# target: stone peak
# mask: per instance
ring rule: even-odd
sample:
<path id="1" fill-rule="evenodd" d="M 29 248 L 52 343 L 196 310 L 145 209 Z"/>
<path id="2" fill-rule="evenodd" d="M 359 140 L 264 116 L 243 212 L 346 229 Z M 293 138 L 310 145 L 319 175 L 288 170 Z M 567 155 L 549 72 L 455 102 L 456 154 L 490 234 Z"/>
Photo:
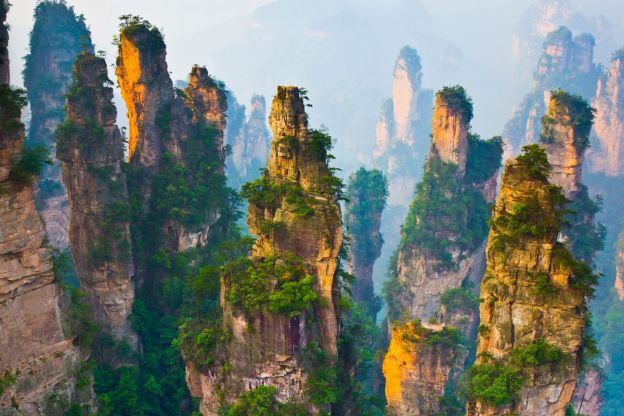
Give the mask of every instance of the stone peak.
<path id="1" fill-rule="evenodd" d="M 269 117 L 269 123 L 275 138 L 280 139 L 287 137 L 294 137 L 301 141 L 307 140 L 307 133 L 308 121 L 304 101 L 306 91 L 294 86 L 278 86 L 277 93 L 272 102 L 271 113 Z"/>
<path id="2" fill-rule="evenodd" d="M 106 62 L 103 58 L 99 57 L 88 51 L 83 51 L 76 59 L 74 67 L 73 76 L 77 78 L 78 83 L 82 86 L 89 87 L 96 87 L 101 86 L 103 81 L 109 82 Z"/>

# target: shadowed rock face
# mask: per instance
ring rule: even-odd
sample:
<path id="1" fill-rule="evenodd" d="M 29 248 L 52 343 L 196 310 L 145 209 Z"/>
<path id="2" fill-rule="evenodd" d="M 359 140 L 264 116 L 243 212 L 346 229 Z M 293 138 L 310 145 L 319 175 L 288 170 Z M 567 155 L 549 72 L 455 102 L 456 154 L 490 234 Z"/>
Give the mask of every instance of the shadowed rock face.
<path id="1" fill-rule="evenodd" d="M 509 156 L 519 153 L 522 146 L 537 143 L 540 137 L 541 127 L 540 119 L 547 113 L 550 99 L 550 91 L 560 89 L 579 95 L 588 100 L 593 97 L 597 80 L 600 76 L 600 68 L 593 61 L 594 38 L 588 34 L 583 34 L 573 37 L 571 32 L 566 28 L 562 27 L 548 34 L 543 46 L 543 51 L 534 74 L 532 90 L 523 100 L 511 119 L 504 128 L 503 138 L 509 147 L 508 152 Z"/>
<path id="2" fill-rule="evenodd" d="M 226 143 L 231 148 L 231 153 L 226 162 L 228 181 L 234 189 L 239 189 L 245 182 L 255 179 L 260 175 L 259 169 L 266 166 L 271 143 L 270 134 L 267 127 L 266 104 L 264 96 L 253 95 L 248 112 L 245 106 L 239 104 L 231 93 L 228 96 L 228 126 L 225 133 Z"/>
<path id="3" fill-rule="evenodd" d="M 218 391 L 223 391 L 227 402 L 235 401 L 242 393 L 261 385 L 277 386 L 279 401 L 300 403 L 316 414 L 321 410 L 310 404 L 305 391 L 308 370 L 302 359 L 304 350 L 312 343 L 317 343 L 323 351 L 332 356 L 337 355 L 338 319 L 336 307 L 338 292 L 336 274 L 338 266 L 338 254 L 342 241 L 340 209 L 334 197 L 326 188 L 322 179 L 331 174 L 324 154 L 317 154 L 313 135 L 308 129 L 307 117 L 300 90 L 295 87 L 278 87 L 277 96 L 273 99 L 270 121 L 273 137 L 267 169 L 263 180 L 270 183 L 298 188 L 311 211 L 302 216 L 290 198 L 280 194 L 274 203 L 267 205 L 250 198 L 248 220 L 249 230 L 257 236 L 249 261 L 256 266 L 272 256 L 277 256 L 277 264 L 287 264 L 289 258 L 295 258 L 300 267 L 313 278 L 317 301 L 298 314 L 290 315 L 270 310 L 265 306 L 253 311 L 245 311 L 232 301 L 232 288 L 241 277 L 227 272 L 222 275 L 221 298 L 224 328 L 231 328 L 232 338 L 220 348 L 220 360 L 229 364 L 229 370 L 225 373 L 219 363 L 209 371 L 200 371 L 187 362 L 187 379 L 192 394 L 201 398 L 201 410 L 203 415 L 216 415 L 219 407 Z M 265 224 L 280 224 L 268 229 Z"/>
<path id="4" fill-rule="evenodd" d="M 523 415 L 564 415 L 575 389 L 583 335 L 587 322 L 586 286 L 575 281 L 581 270 L 587 271 L 576 262 L 569 250 L 556 241 L 562 225 L 557 218 L 561 209 L 561 195 L 547 180 L 547 175 L 529 173 L 526 166 L 534 166 L 539 149 L 534 150 L 533 157 L 509 161 L 503 174 L 500 192 L 494 211 L 487 250 L 487 267 L 481 287 L 480 324 L 477 354 L 491 354 L 492 359 L 499 360 L 506 365 L 510 363 L 512 352 L 542 340 L 560 351 L 562 358 L 551 364 L 534 365 L 524 364 L 521 369 L 526 375 L 516 401 L 496 407 L 481 400 L 469 404 L 468 415 L 500 415 L 516 412 Z M 513 225 L 515 220 L 528 225 L 538 217 L 544 221 L 540 233 L 524 234 Z M 518 206 L 528 207 L 532 212 L 528 217 L 518 213 Z M 479 356 L 477 364 L 488 362 L 486 356 Z"/>
<path id="5" fill-rule="evenodd" d="M 590 172 L 597 173 L 603 173 L 608 176 L 621 176 L 624 172 L 624 51 L 620 50 L 614 56 L 606 73 L 599 79 L 594 100 L 592 104 L 596 111 L 596 118 L 594 124 L 594 137 L 592 148 L 588 153 Z"/>
<path id="6" fill-rule="evenodd" d="M 130 220 L 126 176 L 121 167 L 124 156 L 123 139 L 116 124 L 116 110 L 112 102 L 113 94 L 112 83 L 108 78 L 105 60 L 84 52 L 77 59 L 74 69 L 74 82 L 69 91 L 64 124 L 59 128 L 57 156 L 61 163 L 61 168 L 71 210 L 70 221 L 70 243 L 77 275 L 81 282 L 81 289 L 86 293 L 96 321 L 101 329 L 111 334 L 116 340 L 127 339 L 131 345 L 136 345 L 136 337 L 131 329 L 128 319 L 134 297 L 134 288 L 131 279 L 133 272 L 130 244 Z"/>
<path id="7" fill-rule="evenodd" d="M 54 404 L 61 400 L 67 403 L 88 402 L 90 395 L 90 385 L 77 397 L 74 373 L 84 358 L 73 343 L 73 338 L 68 332 L 69 328 L 62 326 L 67 320 L 61 308 L 65 301 L 54 275 L 50 250 L 45 245 L 45 229 L 36 208 L 31 184 L 17 179 L 10 173 L 23 154 L 24 128 L 20 121 L 20 106 L 15 99 L 15 93 L 8 88 L 8 60 L 0 60 L 0 71 L 2 78 L 1 93 L 3 97 L 0 113 L 0 122 L 3 126 L 0 136 L 0 251 L 0 352 L 0 373 L 4 378 L 8 374 L 15 375 L 15 382 L 9 384 L 0 396 L 0 413 L 13 414 L 16 405 L 24 416 L 62 416 L 65 410 Z M 7 34 L 5 22 L 7 11 L 6 2 L 0 5 L 1 33 Z M 0 37 L 0 50 L 5 51 L 8 45 L 8 36 Z"/>
<path id="8" fill-rule="evenodd" d="M 420 184 L 402 231 L 403 238 L 398 251 L 395 268 L 396 280 L 390 287 L 389 309 L 390 345 L 383 364 L 389 413 L 395 415 L 428 415 L 446 412 L 440 401 L 448 382 L 457 380 L 463 369 L 468 350 L 451 340 L 453 331 L 464 334 L 469 340 L 474 340 L 478 318 L 476 312 L 476 295 L 462 286 L 473 287 L 480 283 L 485 267 L 484 254 L 488 219 L 479 217 L 478 211 L 486 209 L 488 201 L 492 202 L 502 150 L 501 140 L 484 141 L 476 137 L 467 137 L 472 116 L 472 105 L 462 87 L 441 89 L 436 95 L 432 124 L 433 137 L 423 179 Z M 459 195 L 473 195 L 477 204 L 470 208 Z M 468 244 L 460 238 L 470 230 L 475 232 L 476 238 Z M 460 231 L 456 222 L 449 220 L 449 216 L 466 220 Z M 432 326 L 420 323 L 433 319 L 442 324 Z M 446 341 L 438 343 L 426 340 L 439 338 Z M 438 241 L 448 243 L 443 247 L 431 242 Z M 447 209 L 459 209 L 452 214 L 445 214 Z M 479 166 L 480 176 L 475 176 L 475 166 Z M 445 303 L 441 302 L 443 297 L 452 301 Z"/>
<path id="9" fill-rule="evenodd" d="M 72 67 L 77 56 L 83 50 L 94 52 L 89 31 L 82 16 L 77 16 L 72 8 L 63 3 L 49 2 L 42 2 L 35 8 L 35 23 L 30 36 L 31 50 L 25 59 L 24 84 L 27 88 L 32 117 L 29 131 L 28 144 L 42 144 L 50 149 L 54 158 L 56 145 L 55 133 L 58 126 L 64 120 L 65 94 L 70 84 Z M 36 195 L 37 206 L 42 215 L 48 237 L 54 247 L 64 248 L 68 245 L 69 207 L 58 161 L 54 159 L 54 163 L 44 169 L 40 177 Z"/>

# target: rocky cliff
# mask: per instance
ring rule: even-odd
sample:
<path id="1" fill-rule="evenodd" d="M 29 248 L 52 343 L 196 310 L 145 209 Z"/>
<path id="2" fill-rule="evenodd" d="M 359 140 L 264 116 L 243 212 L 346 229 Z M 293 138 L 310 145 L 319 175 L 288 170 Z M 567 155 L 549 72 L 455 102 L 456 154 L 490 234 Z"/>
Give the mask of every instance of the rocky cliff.
<path id="1" fill-rule="evenodd" d="M 24 148 L 24 127 L 20 121 L 21 109 L 26 103 L 25 91 L 11 89 L 8 85 L 8 60 L 4 59 L 0 63 L 2 82 L 0 86 L 0 121 L 2 128 L 0 135 L 0 250 L 0 352 L 0 414 L 35 416 L 62 416 L 69 410 L 70 405 L 89 397 L 90 383 L 77 395 L 76 375 L 83 358 L 67 325 L 68 315 L 60 308 L 67 305 L 53 271 L 52 254 L 45 244 L 45 229 L 36 209 L 31 181 L 44 161 L 40 152 Z M 7 28 L 4 23 L 8 9 L 7 3 L 3 2 L 0 6 L 2 22 L 0 50 L 6 51 L 8 43 Z"/>
<path id="2" fill-rule="evenodd" d="M 376 316 L 381 306 L 381 299 L 375 294 L 373 278 L 373 267 L 380 254 L 383 243 L 383 238 L 380 232 L 381 216 L 386 204 L 387 192 L 387 181 L 380 170 L 368 170 L 362 167 L 350 176 L 347 188 L 347 201 L 345 205 L 345 224 L 350 238 L 349 243 L 349 271 L 356 278 L 352 288 L 353 299 L 357 302 L 362 302 L 366 305 L 372 317 Z"/>
<path id="3" fill-rule="evenodd" d="M 600 69 L 593 61 L 594 38 L 588 34 L 583 34 L 573 37 L 571 31 L 562 26 L 548 35 L 543 45 L 543 51 L 535 71 L 531 91 L 523 100 L 510 121 L 506 124 L 503 135 L 504 142 L 511 148 L 507 149 L 511 155 L 517 153 L 523 145 L 537 143 L 540 137 L 541 127 L 540 119 L 546 114 L 548 108 L 550 91 L 560 88 L 583 97 L 588 100 L 593 97 L 597 80 L 600 76 Z"/>
<path id="4" fill-rule="evenodd" d="M 597 278 L 586 264 L 575 259 L 573 255 L 557 238 L 564 224 L 566 199 L 561 188 L 548 183 L 552 170 L 545 152 L 535 145 L 524 148 L 524 153 L 507 164 L 503 174 L 500 192 L 494 211 L 487 249 L 487 267 L 481 287 L 480 316 L 477 363 L 471 368 L 468 388 L 470 400 L 468 408 L 468 415 L 501 415 L 515 412 L 524 415 L 564 415 L 575 390 L 577 375 L 585 346 L 585 333 L 588 322 L 587 297 L 591 295 Z"/>
<path id="5" fill-rule="evenodd" d="M 406 214 L 427 153 L 431 124 L 433 91 L 422 88 L 422 67 L 419 55 L 415 49 L 407 46 L 402 48 L 394 66 L 392 89 L 392 97 L 384 102 L 380 110 L 380 119 L 376 128 L 376 146 L 373 154 L 375 167 L 381 170 L 388 179 L 388 205 L 382 217 L 382 234 L 386 236 L 386 243 L 382 248 L 382 253 L 375 267 L 376 280 L 382 281 L 388 269 L 392 252 L 399 242 L 401 224 Z"/>
<path id="6" fill-rule="evenodd" d="M 211 228 L 222 218 L 218 208 L 224 198 L 229 198 L 224 193 L 224 150 L 223 133 L 225 126 L 226 99 L 223 87 L 209 76 L 206 69 L 197 66 L 192 69 L 186 89 L 176 92 L 168 72 L 165 44 L 159 30 L 140 18 L 128 16 L 122 24 L 119 43 L 119 55 L 116 72 L 122 95 L 128 108 L 129 130 L 128 148 L 130 169 L 129 182 L 131 204 L 139 208 L 135 223 L 141 234 L 141 241 L 135 241 L 134 250 L 143 251 L 135 256 L 138 260 L 137 270 L 141 275 L 145 267 L 144 260 L 162 248 L 179 251 L 206 245 L 211 234 Z"/>
<path id="7" fill-rule="evenodd" d="M 233 188 L 238 189 L 246 182 L 256 179 L 260 174 L 260 169 L 264 167 L 268 158 L 270 146 L 270 135 L 266 125 L 266 105 L 264 96 L 254 95 L 251 100 L 248 113 L 246 107 L 239 104 L 234 96 L 229 92 L 228 97 L 228 124 L 225 134 L 225 141 L 231 151 L 226 161 L 228 182 Z"/>
<path id="8" fill-rule="evenodd" d="M 76 15 L 73 8 L 67 6 L 65 2 L 43 1 L 35 7 L 35 23 L 30 36 L 30 52 L 25 58 L 24 83 L 27 89 L 32 116 L 28 140 L 29 145 L 41 144 L 49 148 L 52 155 L 55 155 L 55 133 L 57 126 L 63 122 L 65 101 L 64 96 L 71 82 L 72 67 L 76 57 L 82 50 L 93 51 L 90 34 L 82 15 Z M 37 206 L 42 215 L 48 237 L 53 246 L 63 248 L 68 246 L 69 210 L 66 193 L 61 177 L 59 163 L 55 160 L 53 164 L 46 167 L 39 180 L 36 196 Z"/>
<path id="9" fill-rule="evenodd" d="M 589 164 L 590 172 L 597 173 L 603 173 L 609 176 L 618 176 L 624 174 L 624 147 L 622 143 L 624 135 L 624 80 L 624 49 L 615 53 L 608 69 L 598 81 L 593 106 L 596 110 L 596 118 L 594 124 L 594 137 L 592 149 L 589 153 Z"/>
<path id="10" fill-rule="evenodd" d="M 441 399 L 449 381 L 456 381 L 467 356 L 466 346 L 457 344 L 461 338 L 473 338 L 476 327 L 476 294 L 469 290 L 479 284 L 484 272 L 484 246 L 487 234 L 489 214 L 488 203 L 493 200 L 502 152 L 501 138 L 484 141 L 468 133 L 472 112 L 472 103 L 461 86 L 444 88 L 436 94 L 432 125 L 433 137 L 423 179 L 418 185 L 415 197 L 402 230 L 402 240 L 395 260 L 394 275 L 387 284 L 386 288 L 391 334 L 390 345 L 384 361 L 383 369 L 386 380 L 386 395 L 390 412 L 399 415 L 431 414 L 451 411 Z M 441 325 L 427 326 L 421 321 L 437 320 Z"/>
<path id="11" fill-rule="evenodd" d="M 272 104 L 270 119 L 273 138 L 267 169 L 261 178 L 245 186 L 242 193 L 249 199 L 248 225 L 251 232 L 258 237 L 249 257 L 243 257 L 224 267 L 221 280 L 222 331 L 231 334 L 225 343 L 217 347 L 217 362 L 210 368 L 201 368 L 202 360 L 187 360 L 187 379 L 193 395 L 201 398 L 201 412 L 205 415 L 216 415 L 220 406 L 236 402 L 245 392 L 268 386 L 276 387 L 276 399 L 285 405 L 306 409 L 315 414 L 330 407 L 324 394 L 318 394 L 318 377 L 333 365 L 338 349 L 338 256 L 342 241 L 340 210 L 337 201 L 337 182 L 327 164 L 331 138 L 321 131 L 308 129 L 302 91 L 295 87 L 279 87 Z"/>
<path id="12" fill-rule="evenodd" d="M 102 330 L 111 335 L 117 340 L 126 339 L 132 344 L 137 344 L 128 320 L 134 296 L 134 288 L 131 279 L 133 272 L 130 243 L 130 211 L 125 173 L 121 167 L 124 157 L 124 142 L 116 123 L 117 112 L 112 102 L 113 94 L 112 83 L 108 78 L 105 60 L 84 51 L 77 57 L 73 72 L 73 82 L 67 94 L 66 119 L 57 132 L 57 157 L 61 162 L 61 168 L 70 208 L 69 240 L 77 275 L 81 283 L 81 289 L 86 293 L 95 320 Z"/>

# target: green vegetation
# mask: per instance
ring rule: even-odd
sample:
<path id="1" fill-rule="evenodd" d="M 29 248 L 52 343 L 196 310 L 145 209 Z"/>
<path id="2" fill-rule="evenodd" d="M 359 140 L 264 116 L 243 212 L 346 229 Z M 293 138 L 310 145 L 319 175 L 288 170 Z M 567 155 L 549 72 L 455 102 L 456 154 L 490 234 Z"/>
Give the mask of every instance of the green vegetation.
<path id="1" fill-rule="evenodd" d="M 317 343 L 311 342 L 307 346 L 303 354 L 304 366 L 308 375 L 305 387 L 306 393 L 311 403 L 316 406 L 322 406 L 337 403 L 340 396 L 338 385 L 339 381 L 336 366 L 336 358 L 328 354 L 319 347 Z"/>
<path id="2" fill-rule="evenodd" d="M 137 44 L 140 49 L 156 52 L 165 49 L 165 45 L 163 36 L 159 29 L 154 26 L 148 21 L 139 16 L 129 15 L 123 15 L 119 17 L 120 23 L 120 29 L 121 35 L 130 38 Z"/>
<path id="3" fill-rule="evenodd" d="M 447 312 L 450 313 L 465 311 L 473 311 L 478 309 L 479 301 L 478 296 L 466 288 L 460 287 L 458 288 L 449 288 L 440 296 L 440 304 L 444 306 Z"/>
<path id="4" fill-rule="evenodd" d="M 39 175 L 42 171 L 45 165 L 51 164 L 52 162 L 49 156 L 49 152 L 47 148 L 41 145 L 35 145 L 37 146 L 25 148 L 20 158 L 12 167 L 10 173 L 10 179 L 19 184 L 28 184 L 32 183 L 34 177 Z"/>
<path id="5" fill-rule="evenodd" d="M 555 265 L 569 269 L 572 274 L 569 283 L 570 287 L 578 290 L 582 292 L 583 296 L 589 298 L 593 297 L 595 291 L 594 287 L 597 283 L 599 279 L 599 275 L 594 274 L 593 271 L 589 265 L 583 261 L 578 259 L 561 243 L 557 243 L 553 250 L 553 261 Z"/>
<path id="6" fill-rule="evenodd" d="M 473 117 L 473 106 L 472 99 L 467 94 L 464 88 L 459 85 L 448 87 L 444 87 L 436 93 L 436 98 L 444 101 L 451 110 L 461 115 L 463 123 L 467 125 L 469 124 Z"/>
<path id="7" fill-rule="evenodd" d="M 462 333 L 452 326 L 446 325 L 439 331 L 429 329 L 423 326 L 421 321 L 418 319 L 417 319 L 401 324 L 401 329 L 400 334 L 402 341 L 413 344 L 420 344 L 433 347 L 440 345 L 449 348 L 454 348 L 460 345 L 464 345 L 466 342 L 465 338 Z"/>
<path id="8" fill-rule="evenodd" d="M 270 178 L 265 171 L 261 177 L 242 186 L 241 197 L 248 200 L 252 204 L 256 205 L 262 208 L 267 208 L 274 211 L 281 206 L 284 199 L 289 205 L 291 210 L 300 217 L 307 218 L 314 214 L 314 206 L 316 202 L 315 198 L 306 194 L 303 189 L 298 183 L 290 182 L 278 182 Z"/>
<path id="9" fill-rule="evenodd" d="M 558 124 L 569 125 L 573 128 L 575 139 L 575 146 L 581 150 L 589 147 L 589 137 L 594 117 L 595 111 L 581 96 L 571 94 L 562 90 L 558 90 L 551 93 L 551 106 L 548 114 L 542 118 L 543 129 L 540 139 L 541 143 L 551 143 L 555 140 L 554 133 L 554 126 Z"/>
<path id="10" fill-rule="evenodd" d="M 466 393 L 469 400 L 474 401 L 481 401 L 495 407 L 499 407 L 511 403 L 517 399 L 526 379 L 536 367 L 547 365 L 555 366 L 567 357 L 560 349 L 548 343 L 543 337 L 525 346 L 514 348 L 507 359 L 496 359 L 490 355 L 486 354 L 481 355 L 481 362 L 473 365 L 468 371 Z"/>
<path id="11" fill-rule="evenodd" d="M 310 414 L 300 406 L 295 404 L 283 404 L 278 402 L 276 398 L 278 392 L 275 387 L 259 386 L 242 394 L 237 402 L 231 405 L 224 406 L 219 412 L 220 416 L 307 416 Z"/>
<path id="12" fill-rule="evenodd" d="M 13 385 L 17 382 L 17 379 L 18 373 L 14 373 L 8 370 L 3 374 L 5 375 L 0 376 L 0 396 L 3 394 L 6 389 Z"/>
<path id="13" fill-rule="evenodd" d="M 22 89 L 14 89 L 4 83 L 3 85 L 0 85 L 0 109 L 3 115 L 2 122 L 0 123 L 0 127 L 5 134 L 13 134 L 21 125 L 21 109 L 27 105 L 26 91 Z"/>
<path id="14" fill-rule="evenodd" d="M 468 139 L 468 154 L 466 168 L 465 181 L 468 183 L 481 183 L 492 177 L 500 167 L 503 151 L 503 141 L 501 137 L 497 136 L 487 140 L 481 140 L 478 135 L 469 134 Z"/>
<path id="15" fill-rule="evenodd" d="M 406 219 L 403 225 L 401 247 L 412 246 L 427 252 L 429 257 L 437 259 L 439 269 L 449 269 L 457 266 L 452 257 L 451 252 L 452 248 L 458 248 L 463 251 L 472 251 L 482 244 L 488 234 L 488 222 L 490 215 L 490 208 L 480 192 L 463 186 L 456 176 L 457 165 L 446 163 L 437 157 L 432 157 L 428 162 L 422 179 L 416 188 L 416 195 L 411 205 Z"/>
<path id="16" fill-rule="evenodd" d="M 249 314 L 259 311 L 265 305 L 269 311 L 286 315 L 292 317 L 298 316 L 318 300 L 318 296 L 314 288 L 314 277 L 307 273 L 303 260 L 291 253 L 286 253 L 258 259 L 243 257 L 228 264 L 223 269 L 223 274 L 226 280 L 228 300 L 233 304 Z"/>
<path id="17" fill-rule="evenodd" d="M 602 209 L 602 200 L 599 196 L 595 201 L 589 196 L 586 186 L 581 186 L 579 190 L 574 196 L 568 207 L 570 213 L 567 218 L 571 226 L 566 232 L 571 244 L 570 249 L 577 259 L 582 260 L 588 264 L 593 266 L 596 254 L 604 249 L 604 243 L 607 232 L 606 227 L 600 222 L 596 223 L 593 219 Z"/>

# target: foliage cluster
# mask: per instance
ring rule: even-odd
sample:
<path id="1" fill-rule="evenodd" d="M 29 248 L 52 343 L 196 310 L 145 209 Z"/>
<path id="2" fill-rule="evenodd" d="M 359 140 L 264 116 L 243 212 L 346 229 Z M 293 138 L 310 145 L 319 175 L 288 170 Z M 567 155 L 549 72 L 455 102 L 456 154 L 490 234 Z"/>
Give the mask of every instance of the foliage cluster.
<path id="1" fill-rule="evenodd" d="M 17 379 L 18 373 L 14 373 L 8 370 L 1 376 L 0 377 L 0 396 L 3 396 L 2 395 L 6 389 L 13 385 L 17 382 Z"/>
<path id="2" fill-rule="evenodd" d="M 402 341 L 411 344 L 417 344 L 429 346 L 443 346 L 449 348 L 454 348 L 460 345 L 464 345 L 466 341 L 462 333 L 452 326 L 446 325 L 440 330 L 432 330 L 424 327 L 419 319 L 417 319 L 401 324 L 399 332 Z"/>
<path id="3" fill-rule="evenodd" d="M 595 111 L 581 96 L 572 94 L 562 90 L 556 90 L 551 93 L 551 106 L 549 109 L 549 113 L 542 118 L 543 131 L 539 140 L 543 143 L 553 143 L 555 139 L 554 134 L 554 126 L 560 123 L 566 125 L 570 125 L 574 132 L 575 146 L 581 151 L 589 147 L 590 142 L 589 137 L 594 118 Z"/>
<path id="4" fill-rule="evenodd" d="M 490 209 L 482 194 L 477 190 L 465 188 L 456 176 L 457 166 L 453 164 L 443 162 L 439 157 L 432 157 L 428 162 L 422 179 L 416 188 L 416 195 L 411 205 L 406 219 L 402 228 L 402 236 L 401 247 L 412 246 L 425 250 L 432 257 L 438 261 L 438 267 L 442 269 L 448 269 L 456 266 L 451 254 L 451 248 L 458 248 L 463 251 L 475 250 L 486 238 L 488 231 L 488 222 L 490 215 Z"/>
<path id="5" fill-rule="evenodd" d="M 286 315 L 292 317 L 298 316 L 319 299 L 314 287 L 314 277 L 308 274 L 303 260 L 292 253 L 285 253 L 259 259 L 243 257 L 228 264 L 223 267 L 223 274 L 226 280 L 228 300 L 234 305 L 249 314 L 259 311 L 265 305 L 269 311 Z"/>
<path id="6" fill-rule="evenodd" d="M 473 106 L 472 99 L 467 94 L 463 86 L 459 85 L 454 85 L 456 86 L 444 87 L 436 93 L 436 100 L 442 100 L 453 111 L 460 114 L 464 123 L 468 125 L 473 117 Z"/>
<path id="7" fill-rule="evenodd" d="M 48 165 L 52 163 L 50 158 L 48 149 L 42 145 L 36 145 L 32 147 L 25 147 L 19 160 L 14 163 L 10 172 L 10 179 L 20 184 L 28 184 L 32 183 L 34 177 L 39 175 L 42 171 L 45 165 Z"/>
<path id="8" fill-rule="evenodd" d="M 481 183 L 492 177 L 500 167 L 503 151 L 503 141 L 501 137 L 497 136 L 487 140 L 481 140 L 478 135 L 469 134 L 468 139 L 468 154 L 466 168 L 465 181 L 468 183 Z"/>
<path id="9" fill-rule="evenodd" d="M 479 363 L 473 365 L 469 370 L 467 376 L 467 386 L 466 393 L 470 401 L 481 401 L 496 407 L 511 403 L 517 399 L 518 395 L 531 371 L 537 367 L 547 365 L 557 365 L 567 356 L 558 348 L 548 343 L 543 337 L 525 346 L 514 348 L 506 359 L 495 359 L 492 355 L 483 354 Z"/>
<path id="10" fill-rule="evenodd" d="M 123 15 L 119 17 L 120 23 L 120 32 L 122 36 L 132 38 L 133 41 L 137 42 L 139 48 L 152 52 L 156 52 L 164 49 L 165 47 L 164 38 L 160 30 L 151 24 L 151 23 L 140 16 L 130 15 Z"/>
<path id="11" fill-rule="evenodd" d="M 241 197 L 248 200 L 252 204 L 256 205 L 262 208 L 267 208 L 274 211 L 281 206 L 283 199 L 291 206 L 292 211 L 300 217 L 307 218 L 313 215 L 316 202 L 314 198 L 306 194 L 303 189 L 298 183 L 290 182 L 278 182 L 270 178 L 265 171 L 261 177 L 242 186 Z"/>
<path id="12" fill-rule="evenodd" d="M 13 134 L 21 125 L 21 109 L 27 105 L 26 91 L 22 89 L 12 89 L 9 85 L 3 84 L 0 87 L 0 112 L 2 115 L 2 121 L 0 124 L 3 134 Z"/>
<path id="13" fill-rule="evenodd" d="M 456 288 L 449 288 L 443 292 L 440 298 L 440 304 L 444 306 L 447 312 L 451 313 L 465 311 L 472 311 L 478 308 L 479 302 L 478 296 L 468 289 L 461 287 Z"/>
<path id="14" fill-rule="evenodd" d="M 283 404 L 277 401 L 276 397 L 278 392 L 276 388 L 271 386 L 263 386 L 261 385 L 242 394 L 237 402 L 233 404 L 224 406 L 219 412 L 219 416 L 309 416 L 309 412 L 305 411 L 301 406 L 294 404 Z"/>

